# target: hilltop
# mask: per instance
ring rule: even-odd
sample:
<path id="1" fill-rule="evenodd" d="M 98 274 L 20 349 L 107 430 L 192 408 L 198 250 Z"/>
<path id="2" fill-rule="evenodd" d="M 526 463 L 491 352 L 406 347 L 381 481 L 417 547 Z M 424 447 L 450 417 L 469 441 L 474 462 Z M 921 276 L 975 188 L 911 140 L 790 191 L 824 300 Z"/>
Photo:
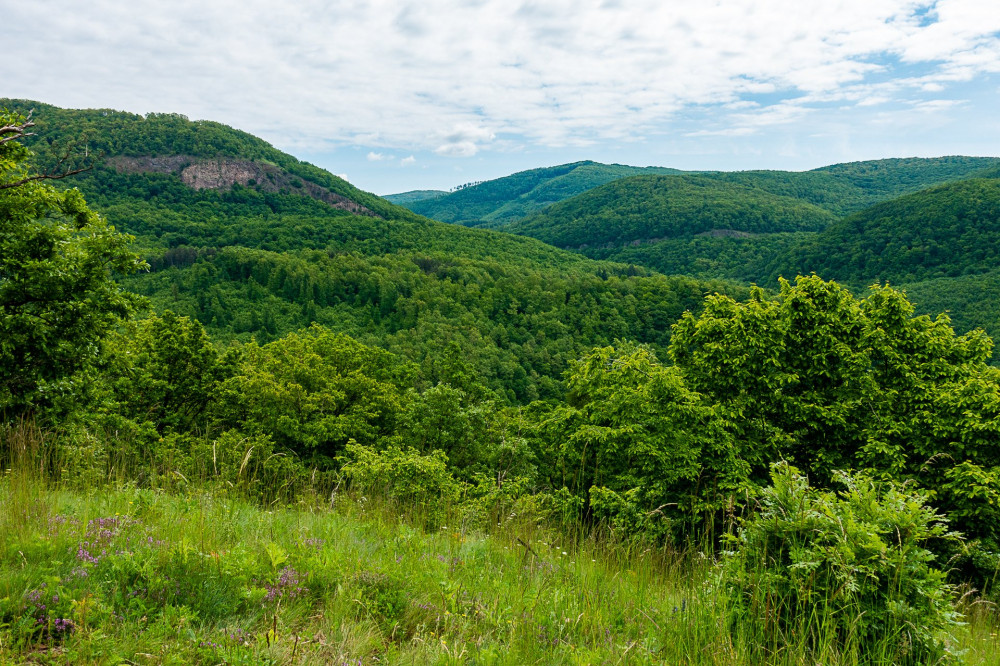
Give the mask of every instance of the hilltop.
<path id="1" fill-rule="evenodd" d="M 640 167 L 584 161 L 551 167 L 528 170 L 497 179 L 464 187 L 444 196 L 407 201 L 400 199 L 405 195 L 390 195 L 387 199 L 404 205 L 418 213 L 438 220 L 472 226 L 498 227 L 571 197 L 608 182 L 633 175 L 679 173 L 676 169 L 653 167 Z"/>
<path id="2" fill-rule="evenodd" d="M 811 242 L 796 251 L 791 263 L 795 268 L 807 268 L 839 280 L 851 282 L 886 281 L 897 283 L 940 277 L 951 277 L 987 272 L 1000 266 L 1000 180 L 975 178 L 933 187 L 872 206 L 827 228 Z"/>
<path id="3" fill-rule="evenodd" d="M 615 181 L 549 207 L 543 212 L 509 225 L 506 230 L 540 239 L 558 247 L 580 249 L 618 247 L 694 235 L 746 237 L 753 234 L 820 230 L 837 219 L 835 215 L 811 204 L 744 185 L 722 182 L 706 176 L 636 176 Z"/>

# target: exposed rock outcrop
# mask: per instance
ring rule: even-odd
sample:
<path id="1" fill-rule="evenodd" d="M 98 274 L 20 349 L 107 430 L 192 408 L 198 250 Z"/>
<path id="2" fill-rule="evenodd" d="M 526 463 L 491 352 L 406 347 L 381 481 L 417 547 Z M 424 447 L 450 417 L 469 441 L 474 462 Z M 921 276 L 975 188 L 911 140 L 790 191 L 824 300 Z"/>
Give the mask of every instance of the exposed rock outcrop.
<path id="1" fill-rule="evenodd" d="M 265 192 L 286 192 L 310 197 L 326 203 L 335 208 L 345 210 L 358 215 L 380 217 L 368 208 L 350 199 L 321 186 L 288 173 L 276 165 L 261 162 L 223 158 L 217 159 L 201 159 L 183 155 L 163 156 L 115 156 L 108 159 L 107 164 L 119 171 L 131 173 L 165 173 L 178 175 L 185 184 L 195 189 L 224 189 L 236 184 L 255 188 Z"/>

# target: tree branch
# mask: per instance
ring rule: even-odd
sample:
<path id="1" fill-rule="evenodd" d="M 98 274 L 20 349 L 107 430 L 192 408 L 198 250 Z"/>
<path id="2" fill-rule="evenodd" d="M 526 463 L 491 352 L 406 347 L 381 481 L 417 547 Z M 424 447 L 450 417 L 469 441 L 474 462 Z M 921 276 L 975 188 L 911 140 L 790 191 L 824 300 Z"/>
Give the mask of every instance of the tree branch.
<path id="1" fill-rule="evenodd" d="M 20 179 L 20 180 L 4 184 L 0 184 L 0 190 L 7 189 L 20 186 L 33 181 L 44 180 L 53 180 L 60 179 L 87 171 L 92 169 L 93 165 L 60 173 L 52 173 L 38 174 Z"/>
<path id="2" fill-rule="evenodd" d="M 8 189 L 21 186 L 34 181 L 60 179 L 92 169 L 94 165 L 62 171 L 61 169 L 71 157 L 71 147 L 67 149 L 59 158 L 55 168 L 46 172 L 25 177 L 9 183 L 0 183 L 0 190 Z M 35 123 L 30 120 L 30 113 L 23 123 L 0 126 L 0 145 L 9 141 L 17 140 L 29 136 L 34 136 L 34 133 L 26 132 L 27 128 L 34 127 Z"/>
<path id="3" fill-rule="evenodd" d="M 27 129 L 35 126 L 35 123 L 31 122 L 30 117 L 23 122 L 25 123 L 0 126 L 0 144 L 19 139 L 28 136 L 34 136 L 34 133 L 26 132 Z"/>

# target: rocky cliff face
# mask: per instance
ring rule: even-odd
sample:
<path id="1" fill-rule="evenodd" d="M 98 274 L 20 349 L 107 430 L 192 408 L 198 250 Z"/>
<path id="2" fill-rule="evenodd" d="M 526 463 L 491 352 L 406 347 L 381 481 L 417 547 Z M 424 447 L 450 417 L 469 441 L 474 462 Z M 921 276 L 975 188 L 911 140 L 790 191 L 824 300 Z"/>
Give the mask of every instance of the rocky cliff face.
<path id="1" fill-rule="evenodd" d="M 115 156 L 107 160 L 108 165 L 121 172 L 136 173 L 154 172 L 178 175 L 185 184 L 195 189 L 221 189 L 228 188 L 237 183 L 243 186 L 252 187 L 267 192 L 278 192 L 283 191 L 320 200 L 334 207 L 359 215 L 378 217 L 376 213 L 356 202 L 319 185 L 299 178 L 274 165 L 260 162 L 222 158 L 210 160 L 183 155 L 172 155 L 159 157 L 147 156 L 132 157 L 126 156 Z"/>

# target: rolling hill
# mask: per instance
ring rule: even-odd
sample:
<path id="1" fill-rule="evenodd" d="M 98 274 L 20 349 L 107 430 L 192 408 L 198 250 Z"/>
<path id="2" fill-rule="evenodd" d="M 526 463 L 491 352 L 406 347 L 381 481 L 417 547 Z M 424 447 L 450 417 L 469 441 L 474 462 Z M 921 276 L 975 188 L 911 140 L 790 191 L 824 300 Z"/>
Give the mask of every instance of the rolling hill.
<path id="1" fill-rule="evenodd" d="M 636 176 L 612 182 L 550 207 L 546 211 L 509 225 L 507 231 L 534 237 L 559 247 L 587 250 L 592 247 L 620 246 L 700 234 L 726 236 L 797 231 L 817 231 L 836 220 L 835 215 L 808 203 L 742 185 L 723 182 L 708 176 Z"/>
<path id="2" fill-rule="evenodd" d="M 108 111 L 71 111 L 31 102 L 0 100 L 0 105 L 35 110 L 38 131 L 33 143 L 42 167 L 69 142 L 78 146 L 74 154 L 102 154 L 91 170 L 60 182 L 81 188 L 91 205 L 120 229 L 132 234 L 152 270 L 126 280 L 127 287 L 148 297 L 156 310 L 170 309 L 201 321 L 215 340 L 271 340 L 315 322 L 396 353 L 412 364 L 415 387 L 444 381 L 475 395 L 487 390 L 502 399 L 519 402 L 560 394 L 562 371 L 585 351 L 623 337 L 662 348 L 669 340 L 670 327 L 685 310 L 699 308 L 706 291 L 743 289 L 732 285 L 660 276 L 639 268 L 593 261 L 529 238 L 441 223 L 419 216 L 281 152 L 256 138 L 223 125 L 166 114 L 137 115 Z"/>
<path id="3" fill-rule="evenodd" d="M 872 206 L 833 225 L 793 252 L 789 265 L 791 269 L 815 271 L 836 279 L 854 283 L 875 281 L 910 282 L 934 278 L 986 273 L 1000 266 L 1000 180 L 975 178 L 933 187 Z"/>
<path id="4" fill-rule="evenodd" d="M 500 227 L 612 181 L 639 175 L 694 174 L 780 196 L 798 199 L 840 216 L 859 211 L 872 204 L 937 184 L 980 175 L 991 169 L 1000 169 L 1000 158 L 984 157 L 946 156 L 935 158 L 899 158 L 837 164 L 802 172 L 760 170 L 732 172 L 685 172 L 672 168 L 610 165 L 588 161 L 530 170 L 461 188 L 451 193 L 432 190 L 387 195 L 386 199 L 433 219 L 472 226 Z"/>
<path id="5" fill-rule="evenodd" d="M 408 204 L 447 196 L 449 192 L 441 190 L 414 190 L 402 193 L 386 195 L 383 198 L 393 203 L 404 207 Z"/>
<path id="6" fill-rule="evenodd" d="M 644 168 L 621 165 L 609 165 L 586 161 L 519 172 L 503 178 L 464 187 L 446 196 L 406 202 L 400 199 L 407 194 L 391 195 L 385 198 L 399 203 L 422 215 L 442 221 L 472 226 L 498 227 L 610 181 L 639 174 L 680 173 L 673 169 L 650 167 Z"/>

